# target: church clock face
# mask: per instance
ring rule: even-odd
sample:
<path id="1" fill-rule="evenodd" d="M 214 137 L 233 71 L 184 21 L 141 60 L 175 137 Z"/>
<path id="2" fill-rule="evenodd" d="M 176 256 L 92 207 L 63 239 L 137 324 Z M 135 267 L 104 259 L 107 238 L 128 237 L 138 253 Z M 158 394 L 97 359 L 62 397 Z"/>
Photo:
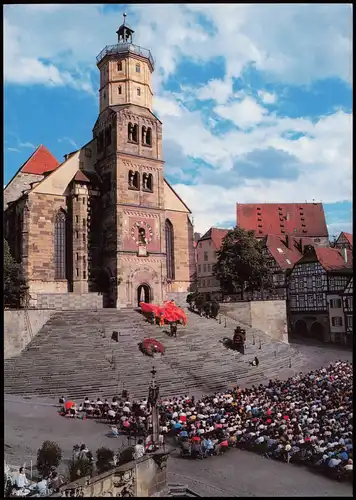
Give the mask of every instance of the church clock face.
<path id="1" fill-rule="evenodd" d="M 132 226 L 131 231 L 131 237 L 135 242 L 135 243 L 139 245 L 148 244 L 152 241 L 153 237 L 153 230 L 151 226 L 147 222 L 143 221 L 138 221 Z"/>

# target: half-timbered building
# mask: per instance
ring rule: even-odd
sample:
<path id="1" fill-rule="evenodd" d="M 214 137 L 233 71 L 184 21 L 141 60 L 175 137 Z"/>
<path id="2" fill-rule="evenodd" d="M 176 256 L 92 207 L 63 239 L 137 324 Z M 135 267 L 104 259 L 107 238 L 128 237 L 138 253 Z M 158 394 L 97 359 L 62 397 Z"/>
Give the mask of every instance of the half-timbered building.
<path id="1" fill-rule="evenodd" d="M 319 248 L 310 246 L 305 248 L 305 254 L 295 263 L 288 276 L 287 306 L 289 325 L 291 332 L 298 335 L 314 337 L 325 342 L 345 342 L 345 327 L 343 318 L 339 319 L 340 315 L 341 296 L 352 273 L 352 255 L 350 251 L 330 248 Z"/>
<path id="2" fill-rule="evenodd" d="M 344 316 L 346 336 L 346 341 L 347 345 L 351 346 L 353 342 L 353 277 L 351 277 L 344 290 L 342 296 Z"/>
<path id="3" fill-rule="evenodd" d="M 340 249 L 345 248 L 349 250 L 353 250 L 353 235 L 349 233 L 345 232 L 341 232 L 337 239 L 336 239 L 334 247 Z"/>

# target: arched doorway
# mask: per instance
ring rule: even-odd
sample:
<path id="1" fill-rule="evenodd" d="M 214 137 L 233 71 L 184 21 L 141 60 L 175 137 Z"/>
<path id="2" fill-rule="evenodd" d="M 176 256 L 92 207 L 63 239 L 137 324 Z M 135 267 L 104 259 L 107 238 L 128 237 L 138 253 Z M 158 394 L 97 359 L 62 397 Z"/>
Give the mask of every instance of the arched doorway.
<path id="1" fill-rule="evenodd" d="M 304 320 L 297 320 L 294 326 L 294 331 L 296 335 L 305 336 L 309 335 L 308 334 L 308 331 L 306 323 Z"/>
<path id="2" fill-rule="evenodd" d="M 312 336 L 320 341 L 323 341 L 324 339 L 324 329 L 323 325 L 319 322 L 314 322 L 311 326 L 310 330 L 311 336 Z"/>
<path id="3" fill-rule="evenodd" d="M 150 286 L 146 284 L 142 284 L 138 286 L 137 291 L 137 303 L 139 307 L 140 302 L 144 302 L 147 303 L 151 302 L 152 297 L 151 290 Z"/>

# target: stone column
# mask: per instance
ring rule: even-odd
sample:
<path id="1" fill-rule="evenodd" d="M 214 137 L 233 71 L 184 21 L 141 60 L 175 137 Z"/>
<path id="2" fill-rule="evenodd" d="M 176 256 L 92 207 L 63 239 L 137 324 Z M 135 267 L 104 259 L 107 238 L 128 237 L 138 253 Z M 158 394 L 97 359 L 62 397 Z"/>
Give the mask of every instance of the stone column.
<path id="1" fill-rule="evenodd" d="M 74 181 L 72 192 L 72 217 L 73 239 L 73 292 L 77 294 L 88 293 L 88 215 L 88 188 L 86 184 Z"/>

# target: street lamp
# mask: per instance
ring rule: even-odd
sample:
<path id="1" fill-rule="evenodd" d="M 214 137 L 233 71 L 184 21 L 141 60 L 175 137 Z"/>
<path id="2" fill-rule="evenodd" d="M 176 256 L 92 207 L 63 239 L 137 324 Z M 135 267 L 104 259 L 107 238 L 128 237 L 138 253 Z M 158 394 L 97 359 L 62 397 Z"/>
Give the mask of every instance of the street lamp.
<path id="1" fill-rule="evenodd" d="M 159 387 L 155 377 L 157 372 L 153 366 L 151 372 L 152 376 L 151 381 L 149 387 L 148 402 L 151 408 L 152 412 L 152 439 L 153 447 L 155 448 L 159 446 L 159 416 L 158 412 L 157 403 L 159 395 Z"/>

